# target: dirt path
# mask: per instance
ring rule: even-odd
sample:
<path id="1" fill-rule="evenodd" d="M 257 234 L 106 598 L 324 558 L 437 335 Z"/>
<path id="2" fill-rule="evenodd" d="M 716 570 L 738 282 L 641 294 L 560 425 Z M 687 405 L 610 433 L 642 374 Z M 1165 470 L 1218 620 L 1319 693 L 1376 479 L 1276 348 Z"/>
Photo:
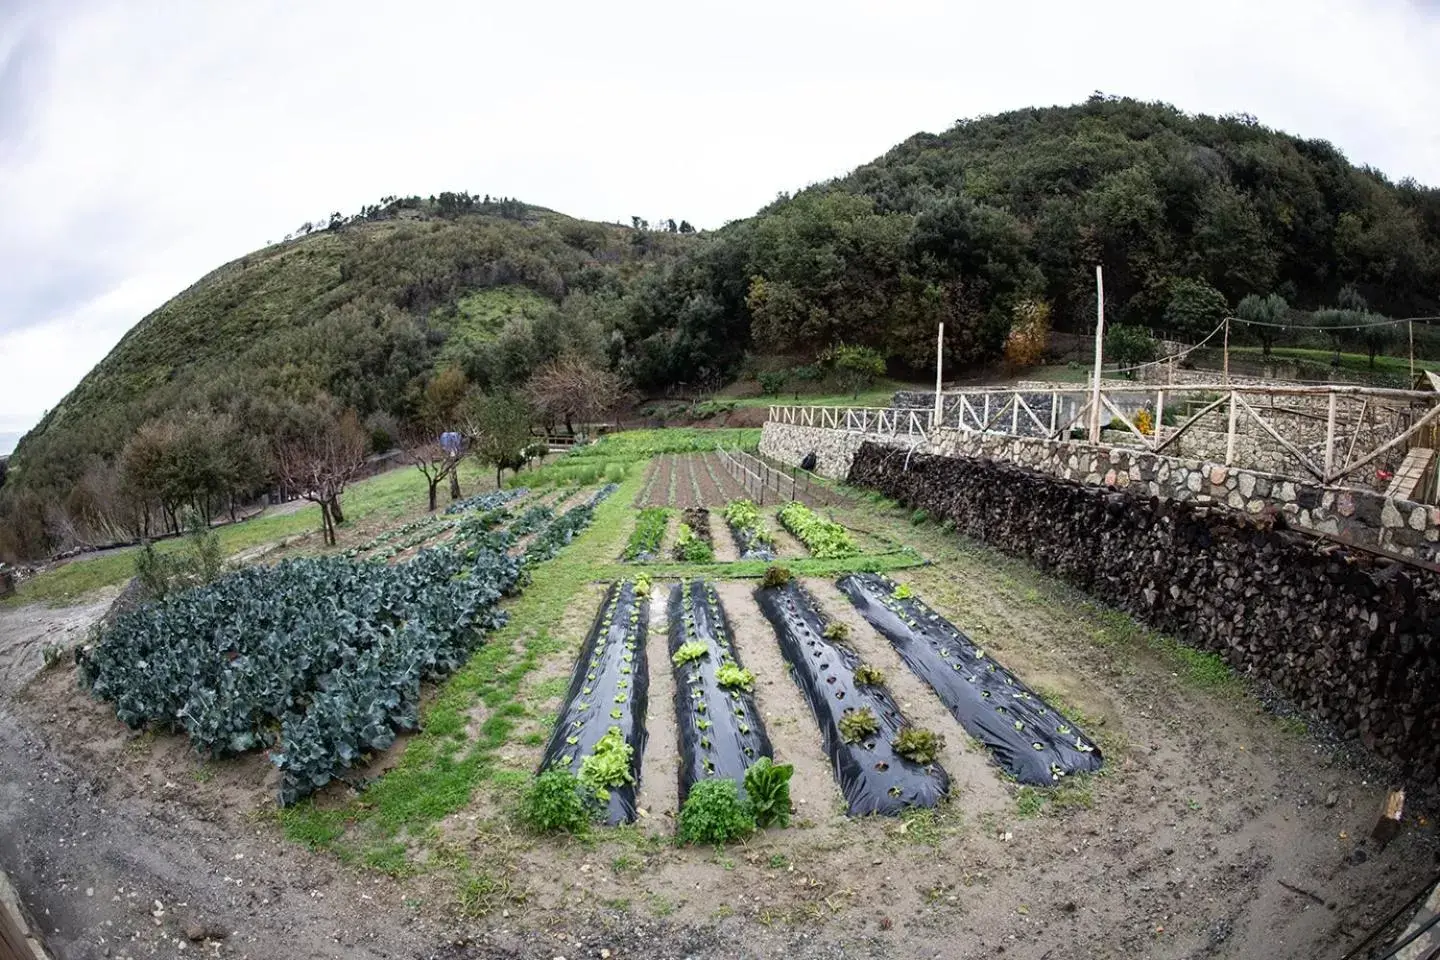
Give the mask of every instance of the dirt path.
<path id="1" fill-rule="evenodd" d="M 818 726 L 798 687 L 791 678 L 789 668 L 781 654 L 771 625 L 761 613 L 752 595 L 754 583 L 728 581 L 716 583 L 716 590 L 734 633 L 734 643 L 744 664 L 757 676 L 755 699 L 773 745 L 777 762 L 794 764 L 795 770 L 791 783 L 791 797 L 799 818 L 829 817 L 844 810 L 843 800 L 821 742 Z"/>
<path id="2" fill-rule="evenodd" d="M 647 645 L 649 676 L 646 725 L 647 737 L 636 804 L 649 815 L 642 816 L 641 828 L 645 833 L 667 836 L 673 834 L 678 806 L 679 745 L 674 702 L 676 688 L 668 644 L 668 605 L 672 582 L 654 582 L 652 587 Z"/>
<path id="3" fill-rule="evenodd" d="M 778 559 L 786 559 L 805 558 L 810 556 L 808 549 L 783 526 L 778 518 L 779 506 L 767 506 L 761 509 L 762 516 L 775 538 L 775 550 Z"/>
<path id="4" fill-rule="evenodd" d="M 734 536 L 722 513 L 713 509 L 710 513 L 710 525 L 711 537 L 716 560 L 723 562 L 730 562 L 739 560 L 740 556 Z"/>
<path id="5" fill-rule="evenodd" d="M 99 622 L 123 587 L 109 587 L 98 591 L 86 603 L 64 607 L 51 607 L 36 603 L 12 607 L 0 607 L 0 698 L 17 690 L 44 667 L 43 651 L 47 645 L 56 644 L 68 649 L 81 641 L 92 626 Z"/>

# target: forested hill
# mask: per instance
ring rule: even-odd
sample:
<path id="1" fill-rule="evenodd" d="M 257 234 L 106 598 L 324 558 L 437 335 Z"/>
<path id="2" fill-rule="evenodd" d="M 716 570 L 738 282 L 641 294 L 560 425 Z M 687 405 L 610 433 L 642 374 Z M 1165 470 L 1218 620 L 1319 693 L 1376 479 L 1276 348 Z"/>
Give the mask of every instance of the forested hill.
<path id="1" fill-rule="evenodd" d="M 1289 308 L 1309 310 L 1335 305 L 1399 316 L 1440 314 L 1440 191 L 1352 166 L 1332 144 L 1276 132 L 1247 117 L 1189 116 L 1169 106 L 1098 96 L 1079 106 L 1023 110 L 959 123 L 941 135 L 918 134 L 850 175 L 778 200 L 752 219 L 722 229 L 693 259 L 698 266 L 665 291 L 671 323 L 679 303 L 743 304 L 743 317 L 761 352 L 811 355 L 840 340 L 873 346 L 895 363 L 932 364 L 935 323 L 947 322 L 949 363 L 959 366 L 996 357 L 1020 305 L 1032 316 L 1037 304 L 1058 328 L 1090 329 L 1094 321 L 1094 265 L 1105 267 L 1107 312 L 1112 322 L 1164 327 L 1201 336 L 1247 295 L 1283 297 Z"/>
<path id="2" fill-rule="evenodd" d="M 418 418 L 427 388 L 443 370 L 459 371 L 472 391 L 511 395 L 534 372 L 565 354 L 610 371 L 638 392 L 715 387 L 744 367 L 811 365 L 838 344 L 874 348 L 898 375 L 933 364 L 935 324 L 946 322 L 947 366 L 953 372 L 998 358 L 1012 329 L 1088 329 L 1093 322 L 1093 266 L 1104 265 L 1109 321 L 1202 336 L 1223 316 L 1261 301 L 1262 316 L 1298 323 L 1320 307 L 1396 317 L 1440 313 L 1440 191 L 1353 166 L 1332 145 L 1271 130 L 1246 117 L 1189 116 L 1170 106 L 1099 96 L 1077 106 L 1024 110 L 961 122 L 942 134 L 918 134 L 847 176 L 780 198 L 753 216 L 700 236 L 683 223 L 598 225 L 518 202 L 447 193 L 430 199 L 392 197 L 222 267 L 144 319 L 18 447 L 0 497 L 0 553 L 28 555 L 66 540 L 95 502 L 125 499 L 122 451 L 142 430 L 171 439 L 204 422 L 208 444 L 260 450 L 320 405 L 355 412 L 381 444 Z M 226 490 L 263 489 L 266 457 L 259 451 Z M 16 517 L 30 524 L 25 537 L 14 534 Z"/>
<path id="3" fill-rule="evenodd" d="M 62 494 L 99 461 L 111 461 L 141 425 L 193 415 L 224 420 L 248 435 L 265 436 L 291 413 L 287 408 L 322 395 L 393 432 L 416 413 L 426 381 L 440 368 L 456 367 L 481 389 L 505 390 L 522 383 L 537 366 L 572 350 L 615 364 L 625 360 L 621 350 L 606 352 L 617 306 L 633 283 L 697 243 L 690 224 L 624 227 L 578 220 L 519 202 L 448 193 L 427 199 L 387 197 L 352 217 L 333 216 L 329 224 L 306 224 L 296 237 L 246 256 L 211 273 L 143 319 L 17 447 L 8 485 L 49 495 Z"/>

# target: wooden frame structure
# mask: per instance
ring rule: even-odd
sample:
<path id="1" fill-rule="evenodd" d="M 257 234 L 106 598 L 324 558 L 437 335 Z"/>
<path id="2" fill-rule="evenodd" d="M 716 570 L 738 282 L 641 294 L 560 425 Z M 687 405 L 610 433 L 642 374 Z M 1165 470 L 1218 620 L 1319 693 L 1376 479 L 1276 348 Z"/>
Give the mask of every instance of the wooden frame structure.
<path id="1" fill-rule="evenodd" d="M 944 393 L 936 409 L 796 406 L 772 405 L 768 411 L 771 422 L 828 428 L 898 438 L 923 439 L 936 428 L 975 433 L 1057 439 L 1068 439 L 1076 428 L 1086 429 L 1090 443 L 1099 443 L 1098 424 L 1103 416 L 1122 425 L 1133 447 L 1163 455 L 1208 415 L 1223 408 L 1227 416 L 1225 463 L 1235 464 L 1237 437 L 1248 420 L 1314 479 L 1325 485 L 1337 483 L 1411 440 L 1440 429 L 1440 393 L 1346 385 L 1241 386 L 1221 384 L 1194 385 L 1122 388 L 1082 386 L 1035 390 L 988 388 Z M 1272 410 L 1325 421 L 1323 450 L 1312 451 L 1273 419 Z M 1379 411 L 1400 415 L 1401 428 L 1372 449 L 1358 449 L 1361 421 Z M 1149 432 L 1142 431 L 1125 411 L 1136 396 L 1142 397 L 1155 425 Z M 1166 409 L 1189 409 L 1174 427 L 1163 424 Z M 1361 404 L 1359 417 L 1342 416 L 1341 401 Z M 1276 404 L 1287 399 L 1318 411 L 1286 410 Z"/>

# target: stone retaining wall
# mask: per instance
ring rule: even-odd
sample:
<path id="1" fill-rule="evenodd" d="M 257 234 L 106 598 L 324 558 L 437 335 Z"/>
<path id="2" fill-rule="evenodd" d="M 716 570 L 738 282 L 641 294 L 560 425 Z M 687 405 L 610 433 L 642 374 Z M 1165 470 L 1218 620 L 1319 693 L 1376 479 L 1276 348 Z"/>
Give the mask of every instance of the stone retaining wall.
<path id="1" fill-rule="evenodd" d="M 860 444 L 867 440 L 917 452 L 1012 463 L 1044 475 L 1094 486 L 1107 486 L 1169 501 L 1220 505 L 1247 515 L 1280 518 L 1285 525 L 1422 560 L 1440 562 L 1440 508 L 1391 498 L 1370 490 L 1325 487 L 1284 476 L 1198 460 L 1159 456 L 1127 447 L 1093 446 L 1082 442 L 945 430 L 916 444 L 877 435 L 864 435 L 841 430 L 767 422 L 762 433 L 761 452 L 782 463 L 797 464 L 810 452 L 817 453 L 817 473 L 836 479 L 847 479 Z"/>
<path id="2" fill-rule="evenodd" d="M 855 455 L 850 480 L 952 523 L 962 533 L 1019 555 L 1192 645 L 1221 654 L 1236 671 L 1276 684 L 1293 701 L 1402 767 L 1408 776 L 1433 789 L 1440 777 L 1440 645 L 1440 574 L 1287 531 L 1268 519 L 1198 503 L 1149 497 L 1141 480 L 1122 492 L 1069 481 L 995 461 L 905 453 L 889 446 L 867 442 Z M 1224 487 L 1228 479 L 1217 475 L 1209 482 Z"/>

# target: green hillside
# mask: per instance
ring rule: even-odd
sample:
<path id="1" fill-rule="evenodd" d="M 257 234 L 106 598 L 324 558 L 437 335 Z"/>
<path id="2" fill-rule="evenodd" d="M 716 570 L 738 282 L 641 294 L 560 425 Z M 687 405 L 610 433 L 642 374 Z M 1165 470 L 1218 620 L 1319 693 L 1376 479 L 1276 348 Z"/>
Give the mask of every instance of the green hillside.
<path id="1" fill-rule="evenodd" d="M 874 348 L 897 378 L 932 366 L 936 323 L 946 323 L 946 367 L 957 374 L 998 359 L 1013 328 L 1087 331 L 1093 322 L 1093 266 L 1104 265 L 1108 319 L 1199 339 L 1230 313 L 1253 311 L 1312 331 L 1286 344 L 1238 327 L 1232 343 L 1385 353 L 1382 327 L 1362 339 L 1324 333 L 1324 326 L 1440 312 L 1440 191 L 1353 166 L 1330 144 L 1271 130 L 1246 117 L 1189 116 L 1172 107 L 1098 95 L 1081 105 L 1023 110 L 960 122 L 941 134 L 918 134 L 850 174 L 779 199 L 751 217 L 702 236 L 670 220 L 662 227 L 592 224 L 518 202 L 447 193 L 430 199 L 392 197 L 224 266 L 148 316 L 18 446 L 0 497 L 0 553 L 29 552 L 73 540 L 73 521 L 113 492 L 116 456 L 142 426 L 179 432 L 212 422 L 233 441 L 264 444 L 297 420 L 296 406 L 322 402 L 353 411 L 381 438 L 414 420 L 432 376 L 453 367 L 476 389 L 509 396 L 545 363 L 573 353 L 612 371 L 638 393 L 707 393 L 744 372 L 789 367 L 812 379 L 837 344 Z M 30 532 L 5 537 L 21 521 Z"/>

